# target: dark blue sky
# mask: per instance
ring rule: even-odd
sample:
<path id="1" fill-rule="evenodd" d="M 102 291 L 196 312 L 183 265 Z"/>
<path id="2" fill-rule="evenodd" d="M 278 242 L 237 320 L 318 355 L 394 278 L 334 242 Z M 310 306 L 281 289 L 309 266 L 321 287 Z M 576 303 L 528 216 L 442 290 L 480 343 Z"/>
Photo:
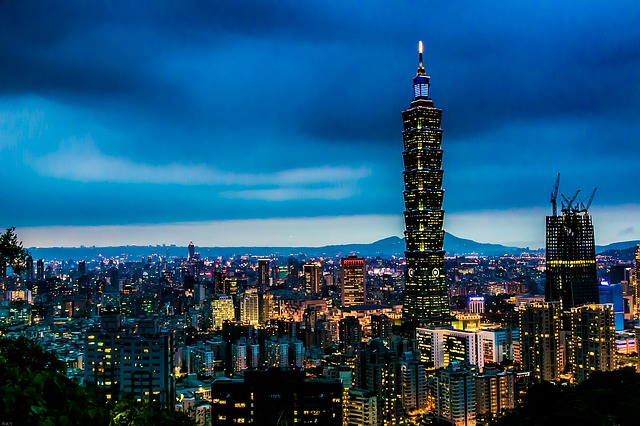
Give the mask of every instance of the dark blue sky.
<path id="1" fill-rule="evenodd" d="M 16 226 L 26 245 L 129 244 L 165 243 L 211 245 L 295 244 L 316 245 L 337 242 L 367 242 L 403 232 L 401 111 L 408 106 L 417 59 L 416 42 L 423 39 L 434 104 L 443 109 L 446 228 L 455 235 L 485 241 L 540 246 L 544 243 L 544 216 L 550 212 L 549 197 L 557 172 L 563 173 L 560 192 L 569 195 L 581 188 L 585 197 L 598 186 L 592 209 L 598 244 L 640 238 L 640 157 L 636 152 L 640 122 L 640 2 L 622 0 L 604 8 L 602 2 L 508 1 L 365 2 L 235 1 L 0 1 L 0 179 L 0 227 Z"/>

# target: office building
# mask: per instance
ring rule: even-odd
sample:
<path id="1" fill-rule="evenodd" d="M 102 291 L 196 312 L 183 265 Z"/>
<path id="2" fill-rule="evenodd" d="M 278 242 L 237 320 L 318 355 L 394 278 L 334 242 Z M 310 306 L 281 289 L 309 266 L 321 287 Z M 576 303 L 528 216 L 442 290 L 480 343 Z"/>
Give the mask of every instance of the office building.
<path id="1" fill-rule="evenodd" d="M 525 306 L 521 306 L 519 311 L 520 333 L 520 348 L 521 366 L 524 371 L 532 371 L 535 381 L 553 381 L 558 379 L 562 365 L 562 357 L 560 343 L 560 335 L 561 323 L 559 302 L 535 302 Z"/>
<path id="2" fill-rule="evenodd" d="M 244 323 L 250 324 L 258 327 L 260 318 L 259 315 L 259 296 L 258 292 L 254 289 L 247 289 L 242 295 L 240 301 L 240 308 L 241 316 L 240 320 Z"/>
<path id="3" fill-rule="evenodd" d="M 189 261 L 194 260 L 195 256 L 195 247 L 192 241 L 191 241 L 188 246 L 188 256 L 187 260 Z"/>
<path id="4" fill-rule="evenodd" d="M 485 300 L 483 296 L 472 296 L 468 298 L 468 312 L 471 314 L 484 314 L 485 308 Z"/>
<path id="5" fill-rule="evenodd" d="M 455 362 L 463 362 L 478 366 L 481 370 L 484 366 L 484 346 L 482 336 L 479 332 L 437 328 L 417 328 L 416 332 L 417 346 L 421 362 L 430 369 L 437 369 L 444 368 Z"/>
<path id="6" fill-rule="evenodd" d="M 305 287 L 305 291 L 309 293 L 317 293 L 320 291 L 322 283 L 322 265 L 317 262 L 313 263 L 307 263 L 303 265 L 303 271 Z"/>
<path id="7" fill-rule="evenodd" d="M 341 285 L 341 301 L 342 307 L 347 307 L 357 305 L 362 305 L 366 303 L 366 280 L 365 259 L 354 256 L 340 259 Z"/>
<path id="8" fill-rule="evenodd" d="M 263 291 L 270 286 L 270 259 L 258 259 L 258 277 L 257 286 L 259 291 Z"/>
<path id="9" fill-rule="evenodd" d="M 571 309 L 571 362 L 575 381 L 581 382 L 587 379 L 593 371 L 611 371 L 615 366 L 615 325 L 613 304 L 592 304 Z"/>
<path id="10" fill-rule="evenodd" d="M 230 295 L 218 294 L 211 300 L 211 316 L 212 320 L 211 323 L 213 330 L 221 330 L 224 322 L 227 321 L 235 321 L 235 311 L 233 299 Z"/>
<path id="11" fill-rule="evenodd" d="M 586 304 L 597 304 L 599 300 L 598 283 L 596 267 L 594 229 L 591 218 L 587 210 L 593 197 L 586 203 L 574 201 L 578 193 L 568 201 L 563 195 L 561 214 L 557 216 L 556 198 L 559 179 L 552 195 L 553 214 L 546 217 L 546 265 L 545 302 L 559 302 L 562 310 L 567 311 L 574 307 Z"/>
<path id="12" fill-rule="evenodd" d="M 404 128 L 403 132 L 404 184 L 406 260 L 406 271 L 402 319 L 408 327 L 421 326 L 450 326 L 451 318 L 444 269 L 444 232 L 443 227 L 444 211 L 442 207 L 443 196 L 442 181 L 443 176 L 441 143 L 442 135 L 441 122 L 442 110 L 435 108 L 429 93 L 430 87 L 430 78 L 426 73 L 422 60 L 422 41 L 419 45 L 419 63 L 416 75 L 413 80 L 414 95 L 408 109 L 402 113 Z"/>

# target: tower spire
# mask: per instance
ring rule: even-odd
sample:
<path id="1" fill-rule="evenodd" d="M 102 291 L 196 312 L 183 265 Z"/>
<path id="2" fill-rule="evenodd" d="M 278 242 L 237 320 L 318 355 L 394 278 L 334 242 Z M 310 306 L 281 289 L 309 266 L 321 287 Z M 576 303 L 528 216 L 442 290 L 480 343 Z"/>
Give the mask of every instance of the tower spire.
<path id="1" fill-rule="evenodd" d="M 423 42 L 419 40 L 418 44 L 419 62 L 417 70 L 417 75 L 420 76 L 425 76 L 426 74 L 425 68 L 423 64 Z"/>

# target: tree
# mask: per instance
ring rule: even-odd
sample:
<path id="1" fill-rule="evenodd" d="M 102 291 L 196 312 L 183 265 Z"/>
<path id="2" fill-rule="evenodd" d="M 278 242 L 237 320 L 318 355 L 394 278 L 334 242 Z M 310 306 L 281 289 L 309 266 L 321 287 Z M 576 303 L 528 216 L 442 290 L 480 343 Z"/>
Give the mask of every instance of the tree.
<path id="1" fill-rule="evenodd" d="M 23 246 L 22 242 L 18 240 L 18 238 L 15 232 L 15 226 L 7 229 L 0 237 L 0 265 L 11 266 L 14 272 L 19 275 L 25 267 L 27 258 L 29 255 L 28 251 Z"/>
<path id="2" fill-rule="evenodd" d="M 95 425 L 107 425 L 110 419 L 108 405 L 106 399 L 92 389 L 83 388 L 63 375 L 64 364 L 57 359 L 54 353 L 45 350 L 35 341 L 22 337 L 16 338 L 0 337 L 0 411 L 1 419 L 5 424 L 46 426 Z"/>

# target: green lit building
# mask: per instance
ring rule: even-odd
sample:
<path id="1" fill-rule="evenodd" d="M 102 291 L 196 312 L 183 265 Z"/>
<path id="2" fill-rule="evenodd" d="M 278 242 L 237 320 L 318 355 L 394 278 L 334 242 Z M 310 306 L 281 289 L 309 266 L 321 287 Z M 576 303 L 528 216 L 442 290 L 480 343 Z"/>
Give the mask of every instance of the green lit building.
<path id="1" fill-rule="evenodd" d="M 426 74 L 422 61 L 422 41 L 419 46 L 419 63 L 416 75 L 413 80 L 414 96 L 408 109 L 402 113 L 404 128 L 403 134 L 404 148 L 404 181 L 406 260 L 406 273 L 403 310 L 403 323 L 409 326 L 450 326 L 451 318 L 444 269 L 444 252 L 443 248 L 444 236 L 443 224 L 444 212 L 442 208 L 443 195 L 442 182 L 443 177 L 441 140 L 442 136 L 441 122 L 442 110 L 436 109 L 429 95 L 430 79 Z"/>

